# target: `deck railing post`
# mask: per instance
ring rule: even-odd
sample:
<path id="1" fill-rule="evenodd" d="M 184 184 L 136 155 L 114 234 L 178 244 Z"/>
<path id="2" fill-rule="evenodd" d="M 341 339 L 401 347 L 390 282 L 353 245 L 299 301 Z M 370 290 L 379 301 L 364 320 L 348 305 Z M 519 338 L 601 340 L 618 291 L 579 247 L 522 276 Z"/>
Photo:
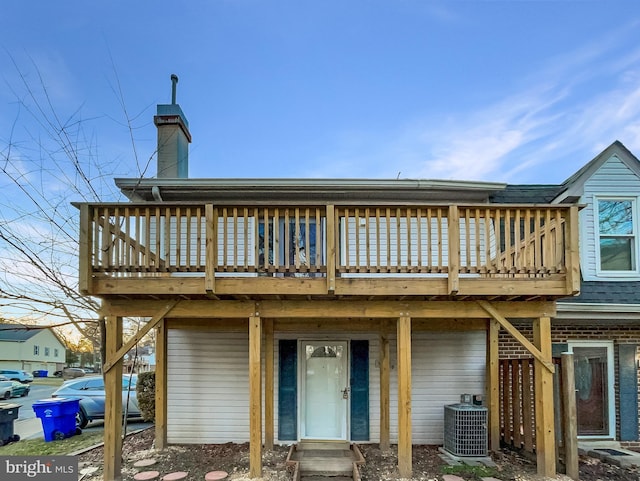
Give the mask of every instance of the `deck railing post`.
<path id="1" fill-rule="evenodd" d="M 93 265 L 92 259 L 93 247 L 93 230 L 91 225 L 92 213 L 92 208 L 87 204 L 81 204 L 80 210 L 79 268 L 79 290 L 83 295 L 92 294 Z"/>
<path id="2" fill-rule="evenodd" d="M 458 207 L 450 204 L 448 214 L 448 289 L 449 295 L 455 295 L 459 290 L 459 278 L 460 256 L 460 228 Z"/>
<path id="3" fill-rule="evenodd" d="M 327 268 L 327 290 L 329 294 L 335 292 L 336 284 L 336 236 L 337 228 L 336 224 L 338 221 L 336 214 L 335 205 L 326 205 L 326 232 L 327 258 L 326 262 Z"/>
<path id="4" fill-rule="evenodd" d="M 567 293 L 572 294 L 577 294 L 580 290 L 579 254 L 578 206 L 570 206 L 565 219 L 565 259 L 566 273 Z"/>
<path id="5" fill-rule="evenodd" d="M 212 204 L 206 204 L 205 208 L 206 230 L 206 245 L 205 268 L 205 289 L 206 293 L 211 294 L 215 293 L 215 288 L 216 246 L 216 233 L 215 224 L 217 219 L 214 219 L 214 209 Z"/>

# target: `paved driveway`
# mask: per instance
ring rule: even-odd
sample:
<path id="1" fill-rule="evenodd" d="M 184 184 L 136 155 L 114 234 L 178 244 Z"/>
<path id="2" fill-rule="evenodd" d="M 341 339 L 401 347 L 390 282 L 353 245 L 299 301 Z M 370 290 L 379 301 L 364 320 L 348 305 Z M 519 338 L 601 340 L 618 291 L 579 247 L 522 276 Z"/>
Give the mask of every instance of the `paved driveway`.
<path id="1" fill-rule="evenodd" d="M 14 433 L 19 435 L 23 439 L 31 439 L 44 437 L 41 422 L 36 416 L 32 407 L 33 403 L 43 399 L 49 399 L 51 395 L 59 386 L 55 385 L 40 384 L 37 382 L 32 383 L 29 395 L 25 397 L 13 398 L 7 402 L 21 405 L 18 414 L 18 419 L 14 421 Z M 88 433 L 99 432 L 103 432 L 105 423 L 101 420 L 97 420 L 89 423 L 82 431 Z M 127 432 L 138 430 L 152 425 L 153 423 L 144 422 L 140 420 L 129 420 L 127 424 Z"/>
<path id="2" fill-rule="evenodd" d="M 32 407 L 33 403 L 40 400 L 50 398 L 52 393 L 59 387 L 57 386 L 36 384 L 32 383 L 29 395 L 25 397 L 13 398 L 8 402 L 15 403 L 21 405 L 18 420 L 34 418 L 36 417 Z"/>

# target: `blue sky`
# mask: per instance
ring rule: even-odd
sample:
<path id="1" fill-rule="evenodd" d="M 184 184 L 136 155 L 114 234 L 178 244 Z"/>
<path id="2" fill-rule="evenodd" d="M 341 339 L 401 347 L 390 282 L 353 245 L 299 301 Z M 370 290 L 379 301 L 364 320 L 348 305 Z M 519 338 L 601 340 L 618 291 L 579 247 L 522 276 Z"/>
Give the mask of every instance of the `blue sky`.
<path id="1" fill-rule="evenodd" d="M 178 100 L 189 120 L 193 139 L 190 154 L 190 177 L 312 177 L 425 178 L 499 181 L 518 183 L 560 183 L 617 138 L 640 156 L 640 1 L 325 1 L 319 2 L 238 0 L 173 2 L 159 1 L 122 1 L 8 2 L 2 7 L 3 25 L 0 65 L 5 87 L 0 90 L 0 139 L 5 146 L 9 138 L 26 145 L 41 133 L 15 98 L 26 98 L 14 62 L 29 81 L 37 83 L 36 65 L 61 119 L 81 119 L 98 160 L 113 177 L 135 177 L 155 151 L 154 105 L 170 102 L 170 73 L 179 75 Z M 136 160 L 117 91 L 120 87 L 132 123 Z M 155 157 L 145 175 L 155 176 Z"/>

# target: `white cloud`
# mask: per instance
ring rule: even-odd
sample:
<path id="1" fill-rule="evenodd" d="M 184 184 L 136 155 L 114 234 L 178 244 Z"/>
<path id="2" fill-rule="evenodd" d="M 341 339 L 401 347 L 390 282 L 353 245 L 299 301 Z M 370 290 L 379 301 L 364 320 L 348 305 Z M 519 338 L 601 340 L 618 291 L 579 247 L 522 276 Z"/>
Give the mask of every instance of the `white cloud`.
<path id="1" fill-rule="evenodd" d="M 404 127 L 385 139 L 371 135 L 366 141 L 361 134 L 343 145 L 341 151 L 324 155 L 312 176 L 382 177 L 395 178 L 398 172 L 404 177 L 482 180 L 517 182 L 561 182 L 614 140 L 620 140 L 633 151 L 640 149 L 640 49 L 624 45 L 629 29 L 623 28 L 621 32 L 602 38 L 596 38 L 593 44 L 554 59 L 545 67 L 532 74 L 523 85 L 506 94 L 502 100 L 471 112 L 449 112 L 445 120 L 431 115 Z"/>

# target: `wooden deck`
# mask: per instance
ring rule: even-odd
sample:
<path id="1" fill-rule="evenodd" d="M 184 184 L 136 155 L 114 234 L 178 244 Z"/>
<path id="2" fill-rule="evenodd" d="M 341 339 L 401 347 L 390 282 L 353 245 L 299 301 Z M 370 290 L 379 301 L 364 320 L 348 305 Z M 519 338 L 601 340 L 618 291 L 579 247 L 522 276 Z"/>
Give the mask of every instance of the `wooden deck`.
<path id="1" fill-rule="evenodd" d="M 506 300 L 555 299 L 575 294 L 579 288 L 577 207 L 561 205 L 490 205 L 356 206 L 322 205 L 265 206 L 196 204 L 80 204 L 80 291 L 99 297 L 156 298 L 179 296 L 191 299 L 330 299 L 348 297 L 362 298 L 437 300 L 473 297 Z"/>

